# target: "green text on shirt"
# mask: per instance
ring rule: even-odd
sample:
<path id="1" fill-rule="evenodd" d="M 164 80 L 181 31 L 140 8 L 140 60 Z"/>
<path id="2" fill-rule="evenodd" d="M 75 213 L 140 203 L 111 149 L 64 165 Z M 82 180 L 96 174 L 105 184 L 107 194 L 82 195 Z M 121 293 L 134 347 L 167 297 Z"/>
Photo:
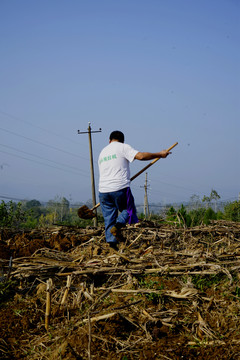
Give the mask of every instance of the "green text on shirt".
<path id="1" fill-rule="evenodd" d="M 116 154 L 112 154 L 114 155 L 111 155 L 104 157 L 99 160 L 99 164 L 102 164 L 100 163 L 104 162 L 115 159 L 117 158 Z"/>

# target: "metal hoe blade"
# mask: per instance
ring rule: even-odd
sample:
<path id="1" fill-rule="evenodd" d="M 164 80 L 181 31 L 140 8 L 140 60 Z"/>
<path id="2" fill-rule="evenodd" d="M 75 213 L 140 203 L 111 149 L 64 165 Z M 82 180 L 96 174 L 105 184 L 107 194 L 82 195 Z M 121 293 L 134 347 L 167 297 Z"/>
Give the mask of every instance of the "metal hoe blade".
<path id="1" fill-rule="evenodd" d="M 94 210 L 90 209 L 85 205 L 81 206 L 78 210 L 78 216 L 83 219 L 91 219 L 95 217 L 97 215 L 92 211 Z"/>

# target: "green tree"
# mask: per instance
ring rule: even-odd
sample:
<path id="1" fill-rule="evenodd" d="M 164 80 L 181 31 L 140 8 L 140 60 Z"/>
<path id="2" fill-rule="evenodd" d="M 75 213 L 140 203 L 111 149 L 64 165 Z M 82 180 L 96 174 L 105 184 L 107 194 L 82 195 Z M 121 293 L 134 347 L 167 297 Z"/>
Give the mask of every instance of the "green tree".
<path id="1" fill-rule="evenodd" d="M 189 214 L 191 218 L 191 226 L 197 226 L 202 224 L 204 219 L 204 217 L 206 210 L 205 208 L 200 208 L 195 210 L 195 209 L 190 211 Z"/>
<path id="2" fill-rule="evenodd" d="M 201 201 L 206 203 L 206 208 L 209 208 L 211 204 L 211 203 L 214 199 L 215 205 L 215 213 L 217 210 L 217 202 L 220 198 L 220 196 L 217 192 L 216 190 L 212 189 L 210 195 L 208 196 L 204 195 L 203 200 Z"/>
<path id="3" fill-rule="evenodd" d="M 28 200 L 25 204 L 25 206 L 27 209 L 31 209 L 35 207 L 41 207 L 41 204 L 38 200 L 34 199 L 29 201 Z"/>
<path id="4" fill-rule="evenodd" d="M 204 224 L 208 225 L 211 221 L 211 220 L 215 220 L 217 219 L 217 215 L 211 207 L 209 208 L 205 211 L 203 220 Z"/>
<path id="5" fill-rule="evenodd" d="M 212 189 L 210 196 L 211 201 L 214 200 L 215 204 L 215 213 L 217 210 L 217 202 L 220 198 L 220 196 L 217 192 L 216 190 Z"/>
<path id="6" fill-rule="evenodd" d="M 0 226 L 3 227 L 20 227 L 21 223 L 25 221 L 29 213 L 23 210 L 23 206 L 21 202 L 17 203 L 10 201 L 6 204 L 3 200 L 0 205 Z"/>
<path id="7" fill-rule="evenodd" d="M 201 203 L 199 195 L 193 194 L 190 198 L 190 205 L 191 209 L 197 210 L 200 207 Z"/>
<path id="8" fill-rule="evenodd" d="M 167 220 L 168 222 L 177 224 L 180 226 L 189 227 L 191 224 L 191 216 L 188 214 L 186 209 L 184 205 L 182 204 L 180 209 L 177 211 L 171 206 L 167 213 Z"/>
<path id="9" fill-rule="evenodd" d="M 70 204 L 68 200 L 64 197 L 61 199 L 60 206 L 60 221 L 66 220 L 65 219 L 68 217 L 69 213 L 69 206 Z"/>
<path id="10" fill-rule="evenodd" d="M 188 214 L 186 209 L 184 205 L 182 204 L 180 209 L 178 210 L 177 214 L 180 224 L 184 226 L 184 227 L 188 227 L 191 226 L 191 216 Z"/>
<path id="11" fill-rule="evenodd" d="M 176 213 L 177 213 L 174 207 L 172 205 L 168 210 L 166 214 L 167 215 L 166 218 L 167 222 L 171 223 L 175 223 L 177 220 Z"/>
<path id="12" fill-rule="evenodd" d="M 226 220 L 235 221 L 240 221 L 240 201 L 233 201 L 235 202 L 228 203 L 224 208 L 224 217 Z"/>
<path id="13" fill-rule="evenodd" d="M 67 218 L 69 214 L 69 201 L 64 197 L 55 196 L 54 200 L 49 200 L 47 204 L 47 214 L 52 213 L 53 223 L 61 222 L 67 219 Z"/>
<path id="14" fill-rule="evenodd" d="M 209 197 L 205 195 L 204 194 L 202 201 L 202 202 L 206 203 L 206 207 L 207 209 L 210 205 L 211 200 L 210 197 Z"/>
<path id="15" fill-rule="evenodd" d="M 42 207 L 40 202 L 38 200 L 34 199 L 33 200 L 27 201 L 24 205 L 24 209 L 31 211 L 31 214 L 34 219 L 39 219 L 43 211 L 42 212 Z"/>

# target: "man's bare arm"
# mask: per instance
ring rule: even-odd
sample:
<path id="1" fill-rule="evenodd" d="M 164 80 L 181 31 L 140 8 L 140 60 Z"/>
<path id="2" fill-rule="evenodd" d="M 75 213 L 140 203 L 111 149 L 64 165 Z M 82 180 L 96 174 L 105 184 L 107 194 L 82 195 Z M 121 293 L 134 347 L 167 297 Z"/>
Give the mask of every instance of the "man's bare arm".
<path id="1" fill-rule="evenodd" d="M 140 160 L 151 160 L 157 158 L 165 158 L 172 153 L 166 150 L 162 150 L 162 151 L 156 153 L 144 152 L 139 152 L 135 155 L 135 159 Z"/>

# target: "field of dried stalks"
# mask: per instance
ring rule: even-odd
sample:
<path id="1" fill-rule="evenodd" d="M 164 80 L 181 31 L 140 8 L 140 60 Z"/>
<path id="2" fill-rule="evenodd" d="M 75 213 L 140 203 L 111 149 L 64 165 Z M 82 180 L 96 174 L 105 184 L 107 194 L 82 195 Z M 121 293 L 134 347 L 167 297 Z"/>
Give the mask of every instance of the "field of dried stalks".
<path id="1" fill-rule="evenodd" d="M 187 229 L 142 221 L 138 227 L 130 226 L 123 230 L 123 240 L 117 253 L 106 245 L 103 227 L 83 229 L 75 227 L 57 227 L 26 232 L 16 232 L 5 229 L 1 229 L 0 252 L 0 294 L 1 298 L 0 317 L 0 359 L 54 360 L 91 359 L 119 359 L 123 360 L 144 359 L 240 359 L 240 223 L 217 222 L 210 225 Z M 12 255 L 12 262 L 8 261 Z"/>

